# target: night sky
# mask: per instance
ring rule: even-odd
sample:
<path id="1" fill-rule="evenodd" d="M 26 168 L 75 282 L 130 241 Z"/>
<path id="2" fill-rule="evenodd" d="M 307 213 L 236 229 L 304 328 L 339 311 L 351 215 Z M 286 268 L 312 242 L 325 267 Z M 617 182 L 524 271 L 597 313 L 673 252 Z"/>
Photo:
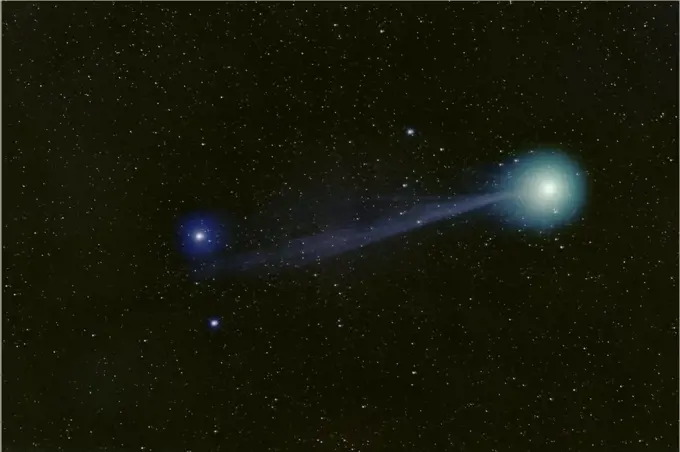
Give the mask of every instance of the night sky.
<path id="1" fill-rule="evenodd" d="M 3 140 L 3 349 L 3 451 L 247 451 L 666 451 L 678 448 L 678 3 L 352 3 L 3 3 Z M 294 239 L 352 225 L 360 227 L 427 199 L 489 192 L 506 163 L 545 148 L 558 149 L 579 164 L 587 181 L 584 206 L 571 223 L 547 230 L 522 227 L 492 209 L 470 212 L 299 268 L 288 265 L 198 277 L 195 269 L 220 256 L 273 247 Z M 183 242 L 187 223 L 209 221 L 221 236 L 211 253 L 189 253 Z"/>

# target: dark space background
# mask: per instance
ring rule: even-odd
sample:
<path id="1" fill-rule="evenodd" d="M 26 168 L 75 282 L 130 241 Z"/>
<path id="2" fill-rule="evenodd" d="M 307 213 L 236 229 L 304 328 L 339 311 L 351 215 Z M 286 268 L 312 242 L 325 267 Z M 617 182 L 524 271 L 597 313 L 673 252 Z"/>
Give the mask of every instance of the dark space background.
<path id="1" fill-rule="evenodd" d="M 44 3 L 3 3 L 3 209 L 3 406 L 3 451 L 487 451 L 678 450 L 678 3 L 350 3 Z M 305 269 L 195 281 L 175 243 L 178 218 L 196 212 L 215 212 L 227 220 L 234 246 L 250 249 L 349 221 L 374 196 L 448 195 L 484 184 L 482 174 L 532 147 L 549 145 L 567 150 L 587 172 L 590 195 L 579 221 L 550 234 L 522 231 L 478 214 L 444 222 Z M 207 327 L 211 315 L 223 319 L 219 330 Z"/>

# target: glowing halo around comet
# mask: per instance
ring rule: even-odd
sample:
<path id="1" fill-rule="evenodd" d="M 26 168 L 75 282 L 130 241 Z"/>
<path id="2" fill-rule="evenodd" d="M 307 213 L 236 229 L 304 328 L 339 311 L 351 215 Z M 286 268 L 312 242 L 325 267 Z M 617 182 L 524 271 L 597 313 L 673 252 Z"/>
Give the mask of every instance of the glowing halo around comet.
<path id="1" fill-rule="evenodd" d="M 515 197 L 512 207 L 505 212 L 509 220 L 523 227 L 544 229 L 558 226 L 569 222 L 577 216 L 585 201 L 585 191 L 586 185 L 585 176 L 576 163 L 565 155 L 557 151 L 545 150 L 547 151 L 531 152 L 523 158 L 516 159 L 509 167 L 504 177 L 504 185 Z"/>

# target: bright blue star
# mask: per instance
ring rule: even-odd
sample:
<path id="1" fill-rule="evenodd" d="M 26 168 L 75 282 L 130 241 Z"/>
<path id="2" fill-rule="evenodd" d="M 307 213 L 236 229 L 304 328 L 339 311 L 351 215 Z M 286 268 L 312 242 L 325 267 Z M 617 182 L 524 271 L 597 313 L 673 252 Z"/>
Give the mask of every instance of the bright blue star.
<path id="1" fill-rule="evenodd" d="M 220 321 L 218 318 L 212 317 L 214 318 L 210 318 L 208 322 L 210 328 L 214 330 L 220 327 Z"/>
<path id="2" fill-rule="evenodd" d="M 219 220 L 213 216 L 209 215 L 194 214 L 185 218 L 180 222 L 179 229 L 180 249 L 188 257 L 194 258 L 199 257 L 208 257 L 221 248 L 226 247 L 224 225 Z"/>

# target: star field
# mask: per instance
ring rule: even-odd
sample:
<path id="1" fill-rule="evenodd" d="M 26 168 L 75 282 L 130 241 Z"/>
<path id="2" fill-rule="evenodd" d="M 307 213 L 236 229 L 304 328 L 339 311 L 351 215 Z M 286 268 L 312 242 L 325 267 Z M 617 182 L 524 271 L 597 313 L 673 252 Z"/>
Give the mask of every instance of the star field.
<path id="1" fill-rule="evenodd" d="M 3 6 L 3 450 L 8 452 L 135 451 L 183 452 L 234 451 L 665 451 L 678 449 L 678 3 L 671 3 L 309 3 L 204 3 L 4 2 Z M 220 257 L 301 244 L 300 238 L 337 234 L 344 239 L 387 218 L 406 218 L 426 203 L 503 190 L 521 195 L 511 209 L 479 209 L 389 235 L 312 264 L 197 278 L 194 270 Z"/>

